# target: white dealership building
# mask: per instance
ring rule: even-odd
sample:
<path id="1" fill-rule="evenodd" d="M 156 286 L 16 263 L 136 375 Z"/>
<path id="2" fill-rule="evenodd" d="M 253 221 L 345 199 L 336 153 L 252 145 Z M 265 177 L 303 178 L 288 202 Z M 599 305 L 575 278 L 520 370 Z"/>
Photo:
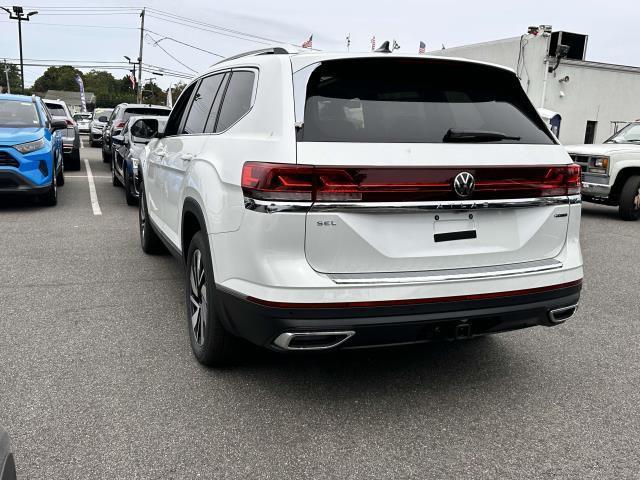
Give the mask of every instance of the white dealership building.
<path id="1" fill-rule="evenodd" d="M 604 141 L 627 122 L 640 118 L 640 67 L 636 67 L 594 62 L 586 60 L 588 36 L 567 32 L 552 32 L 550 26 L 530 27 L 529 32 L 523 36 L 439 50 L 429 54 L 441 55 L 486 61 L 509 67 L 516 71 L 527 94 L 536 107 L 557 112 L 562 117 L 559 138 L 564 144 L 597 143 Z"/>

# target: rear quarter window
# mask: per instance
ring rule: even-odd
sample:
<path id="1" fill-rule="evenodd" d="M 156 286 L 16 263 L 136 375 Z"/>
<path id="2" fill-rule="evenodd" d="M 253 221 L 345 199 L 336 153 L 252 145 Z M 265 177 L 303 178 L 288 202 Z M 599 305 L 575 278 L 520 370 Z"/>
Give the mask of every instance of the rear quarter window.
<path id="1" fill-rule="evenodd" d="M 296 119 L 298 123 L 297 141 L 317 142 L 416 143 L 443 143 L 448 131 L 497 132 L 517 139 L 492 140 L 499 143 L 556 144 L 512 72 L 489 66 L 435 59 L 375 59 L 336 60 L 312 65 L 293 74 L 296 100 Z"/>
<path id="2" fill-rule="evenodd" d="M 220 132 L 227 130 L 248 112 L 252 107 L 254 95 L 254 88 L 256 77 L 256 73 L 252 71 L 233 71 L 224 96 L 215 131 Z"/>
<path id="3" fill-rule="evenodd" d="M 67 116 L 67 113 L 63 106 L 58 104 L 46 103 L 46 106 L 52 116 L 56 116 L 65 117 Z"/>

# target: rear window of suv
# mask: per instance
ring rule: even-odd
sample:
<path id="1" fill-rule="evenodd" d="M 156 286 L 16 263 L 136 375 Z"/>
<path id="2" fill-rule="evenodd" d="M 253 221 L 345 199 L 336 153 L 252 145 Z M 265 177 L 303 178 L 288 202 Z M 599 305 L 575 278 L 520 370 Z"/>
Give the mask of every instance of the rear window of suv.
<path id="1" fill-rule="evenodd" d="M 532 144 L 556 144 L 512 72 L 485 65 L 436 59 L 398 59 L 378 58 L 336 60 L 313 64 L 295 73 L 294 82 L 297 130 L 298 141 L 309 142 L 414 143 L 442 143 L 447 141 L 448 132 L 463 133 L 480 133 L 486 136 L 466 141 Z M 501 134 L 499 140 L 494 134 Z"/>
<path id="2" fill-rule="evenodd" d="M 61 104 L 47 103 L 46 104 L 47 108 L 52 116 L 65 117 L 67 116 L 67 112 Z"/>
<path id="3" fill-rule="evenodd" d="M 167 116 L 171 113 L 169 109 L 147 108 L 128 108 L 123 112 L 122 119 L 124 121 L 128 120 L 131 116 L 138 115 L 165 116 Z"/>

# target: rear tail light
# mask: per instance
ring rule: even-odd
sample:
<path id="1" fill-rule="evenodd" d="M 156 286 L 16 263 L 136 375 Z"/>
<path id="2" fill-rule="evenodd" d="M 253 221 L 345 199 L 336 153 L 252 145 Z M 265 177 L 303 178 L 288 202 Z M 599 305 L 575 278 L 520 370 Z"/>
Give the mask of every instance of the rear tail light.
<path id="1" fill-rule="evenodd" d="M 453 188 L 454 177 L 464 170 L 475 177 L 475 190 L 466 200 L 509 199 L 572 195 L 580 193 L 581 170 L 579 165 L 547 166 L 474 167 L 467 168 L 413 167 L 332 167 L 252 162 L 246 162 L 242 172 L 242 187 L 245 196 L 260 200 L 287 201 L 350 202 L 357 201 L 380 202 L 415 201 L 445 201 L 460 200 Z"/>
<path id="2" fill-rule="evenodd" d="M 120 122 L 115 125 L 115 128 L 123 128 L 125 124 L 125 122 L 123 121 Z"/>
<path id="3" fill-rule="evenodd" d="M 75 126 L 75 122 L 71 119 L 68 119 L 67 117 L 66 121 L 67 125 L 71 127 Z"/>

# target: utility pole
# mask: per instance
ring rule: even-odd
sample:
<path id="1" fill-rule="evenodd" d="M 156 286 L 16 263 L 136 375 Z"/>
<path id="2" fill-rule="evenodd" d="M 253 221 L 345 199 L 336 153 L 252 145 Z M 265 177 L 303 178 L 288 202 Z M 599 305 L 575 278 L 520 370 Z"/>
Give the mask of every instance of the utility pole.
<path id="1" fill-rule="evenodd" d="M 140 36 L 140 41 L 138 63 L 138 80 L 139 78 L 137 101 L 138 103 L 142 103 L 142 88 L 143 90 L 142 81 L 142 63 L 143 59 L 144 29 L 145 12 L 145 8 L 143 8 L 140 15 L 141 19 Z"/>
<path id="2" fill-rule="evenodd" d="M 9 68 L 5 58 L 4 63 L 4 69 L 6 81 L 7 89 L 7 93 L 10 94 L 11 92 L 10 88 L 9 75 Z"/>
<path id="3" fill-rule="evenodd" d="M 23 57 L 22 40 L 21 25 L 22 21 L 29 21 L 30 17 L 38 13 L 37 11 L 33 11 L 25 14 L 22 6 L 13 6 L 11 12 L 8 8 L 0 7 L 8 13 L 11 20 L 18 20 L 19 46 L 20 54 L 21 76 L 21 82 L 22 92 L 24 95 L 24 68 Z"/>

